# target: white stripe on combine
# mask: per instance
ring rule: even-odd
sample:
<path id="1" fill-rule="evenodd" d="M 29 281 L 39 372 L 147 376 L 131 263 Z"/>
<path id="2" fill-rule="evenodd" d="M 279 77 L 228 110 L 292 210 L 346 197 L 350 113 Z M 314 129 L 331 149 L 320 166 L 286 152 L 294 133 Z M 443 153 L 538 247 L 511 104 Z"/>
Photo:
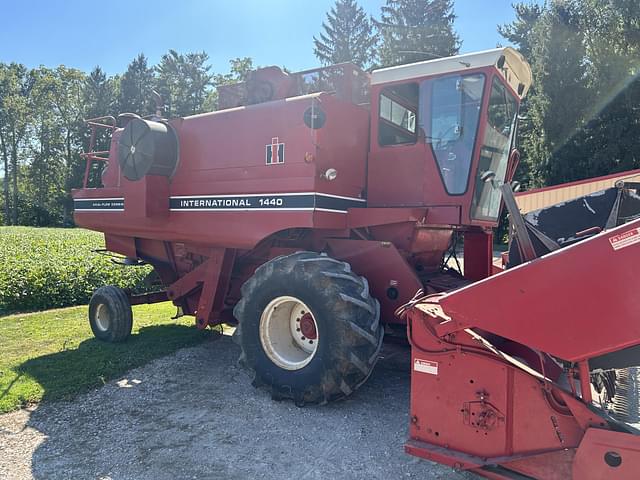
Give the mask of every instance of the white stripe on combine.
<path id="1" fill-rule="evenodd" d="M 73 210 L 76 212 L 121 212 L 125 210 L 122 208 L 100 209 L 96 208 L 84 209 L 77 209 L 77 208 Z"/>
<path id="2" fill-rule="evenodd" d="M 366 202 L 366 199 L 329 194 L 317 192 L 288 192 L 284 193 L 270 193 L 248 194 L 225 194 L 217 195 L 219 194 L 199 195 L 187 195 L 171 196 L 170 199 L 191 198 L 224 198 L 247 197 L 282 196 L 294 196 L 315 195 L 335 198 L 362 202 Z"/>
<path id="3" fill-rule="evenodd" d="M 117 200 L 124 200 L 124 197 L 116 197 L 104 198 L 100 197 L 102 198 L 82 198 L 74 199 L 74 202 L 78 202 L 99 201 L 103 201 L 112 200 L 110 201 Z"/>
<path id="4" fill-rule="evenodd" d="M 351 200 L 363 202 L 366 202 L 366 199 L 357 198 L 353 197 L 349 197 L 336 195 L 323 193 L 315 193 L 315 195 L 329 197 L 341 199 Z"/>
<path id="5" fill-rule="evenodd" d="M 256 210 L 265 211 L 281 211 L 286 210 L 309 211 L 314 210 L 314 207 L 293 207 L 289 208 L 285 207 L 275 208 L 267 208 L 258 207 L 254 208 L 171 208 L 170 211 L 258 211 Z"/>

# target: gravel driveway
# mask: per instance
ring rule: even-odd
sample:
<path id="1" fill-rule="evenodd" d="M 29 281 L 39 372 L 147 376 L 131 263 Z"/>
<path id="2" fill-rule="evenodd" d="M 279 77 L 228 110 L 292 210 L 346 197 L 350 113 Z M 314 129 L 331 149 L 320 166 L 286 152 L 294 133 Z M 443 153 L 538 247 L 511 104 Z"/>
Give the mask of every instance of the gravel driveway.
<path id="1" fill-rule="evenodd" d="M 472 477 L 441 466 L 406 455 L 402 447 L 407 434 L 409 391 L 408 349 L 386 347 L 372 377 L 357 393 L 345 401 L 322 407 L 298 408 L 290 402 L 275 402 L 265 393 L 251 387 L 248 376 L 236 363 L 238 348 L 227 335 L 194 348 L 185 349 L 129 372 L 125 377 L 69 402 L 46 403 L 37 408 L 0 415 L 0 479 L 170 479 L 195 478 L 235 479 L 468 479 Z"/>

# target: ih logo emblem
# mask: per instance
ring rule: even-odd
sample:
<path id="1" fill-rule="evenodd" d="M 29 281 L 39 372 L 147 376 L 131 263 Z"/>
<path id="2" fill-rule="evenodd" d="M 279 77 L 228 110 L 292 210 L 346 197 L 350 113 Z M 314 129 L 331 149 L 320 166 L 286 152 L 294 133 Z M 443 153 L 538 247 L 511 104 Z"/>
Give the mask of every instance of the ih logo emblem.
<path id="1" fill-rule="evenodd" d="M 269 165 L 276 164 L 280 164 L 284 163 L 284 153 L 285 143 L 279 143 L 279 137 L 273 137 L 271 143 L 271 144 L 266 145 L 266 164 Z"/>

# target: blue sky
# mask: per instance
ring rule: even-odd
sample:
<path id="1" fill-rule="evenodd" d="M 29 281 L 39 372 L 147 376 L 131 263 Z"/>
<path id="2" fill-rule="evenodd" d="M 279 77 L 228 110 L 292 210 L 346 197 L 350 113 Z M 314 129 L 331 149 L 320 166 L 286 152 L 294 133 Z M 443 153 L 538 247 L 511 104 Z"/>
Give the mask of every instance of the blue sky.
<path id="1" fill-rule="evenodd" d="M 123 72 L 132 58 L 140 52 L 145 53 L 153 65 L 170 48 L 183 52 L 205 50 L 209 55 L 213 71 L 224 74 L 228 69 L 228 59 L 250 55 L 257 65 L 283 65 L 293 71 L 316 67 L 317 63 L 313 53 L 312 37 L 320 32 L 322 21 L 335 0 L 269 0 L 171 0 L 109 0 L 0 0 L 0 62 L 19 62 L 31 67 L 42 65 L 52 67 L 62 64 L 88 71 L 98 64 L 110 74 Z M 496 26 L 514 19 L 512 0 L 455 0 L 456 28 L 463 41 L 462 52 L 494 48 L 498 42 L 505 43 L 497 33 Z M 383 0 L 360 0 L 361 4 L 368 13 L 378 17 Z"/>

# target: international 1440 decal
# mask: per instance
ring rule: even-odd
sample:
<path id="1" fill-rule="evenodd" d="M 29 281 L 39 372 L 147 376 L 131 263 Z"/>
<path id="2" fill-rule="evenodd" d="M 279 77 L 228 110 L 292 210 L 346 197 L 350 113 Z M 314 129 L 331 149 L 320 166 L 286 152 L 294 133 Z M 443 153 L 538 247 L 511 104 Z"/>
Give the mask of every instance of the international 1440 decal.
<path id="1" fill-rule="evenodd" d="M 366 200 L 358 198 L 340 196 L 315 192 L 290 193 L 281 193 L 221 195 L 171 196 L 169 200 L 169 210 L 174 211 L 241 211 L 264 210 L 281 210 L 322 211 L 340 213 L 346 213 L 351 208 L 366 208 Z M 74 209 L 78 212 L 103 212 L 107 211 L 124 212 L 124 198 L 98 198 L 96 199 L 74 199 Z"/>

